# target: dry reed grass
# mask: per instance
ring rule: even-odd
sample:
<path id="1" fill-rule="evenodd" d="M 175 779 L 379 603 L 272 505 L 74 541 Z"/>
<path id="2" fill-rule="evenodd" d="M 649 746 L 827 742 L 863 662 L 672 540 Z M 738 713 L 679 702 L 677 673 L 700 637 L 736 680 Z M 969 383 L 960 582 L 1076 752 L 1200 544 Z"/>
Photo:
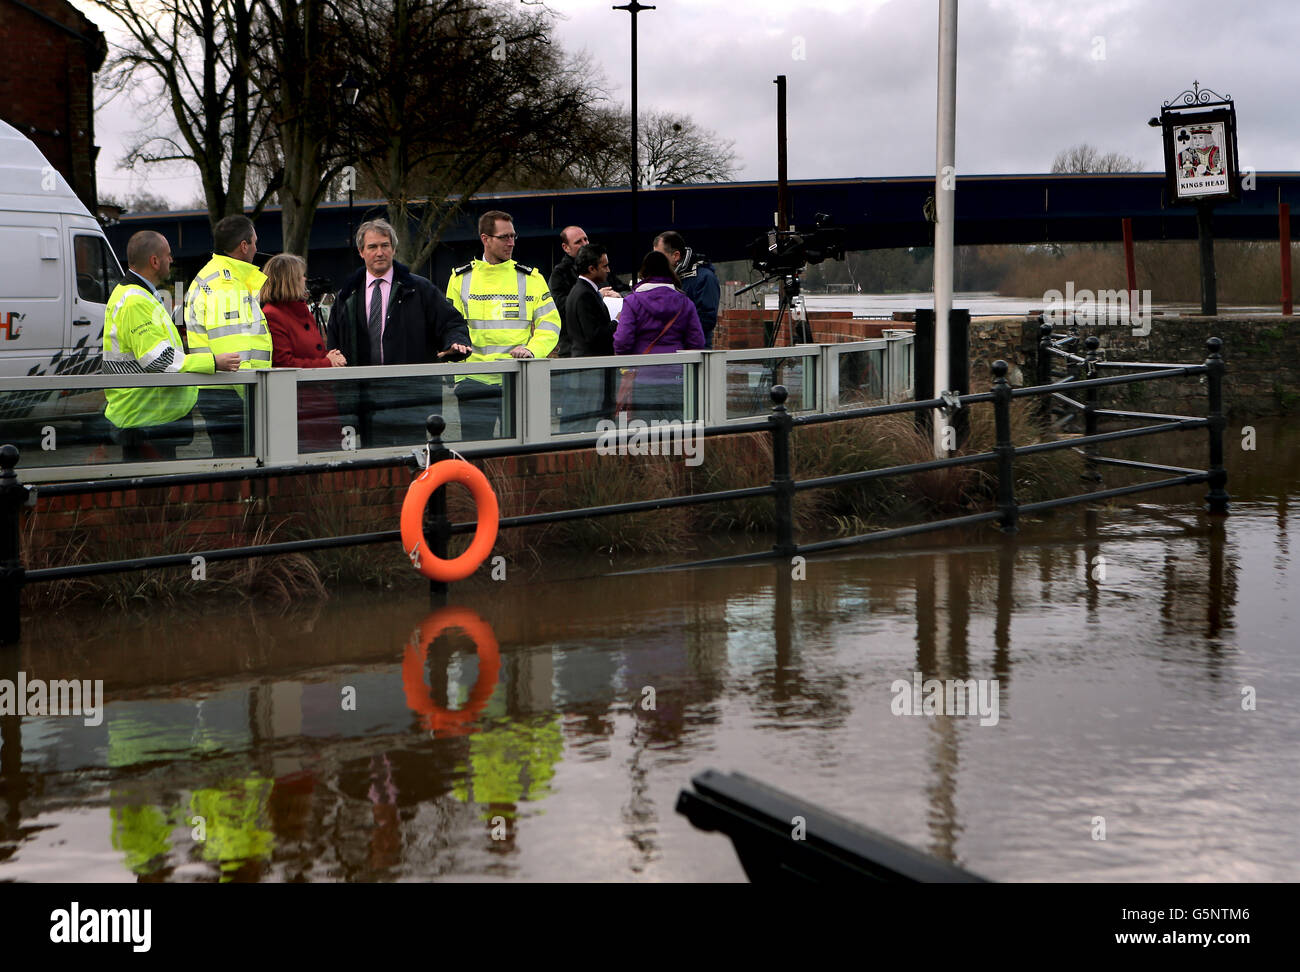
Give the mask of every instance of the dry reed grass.
<path id="1" fill-rule="evenodd" d="M 299 553 L 206 563 L 200 580 L 193 565 L 62 579 L 27 585 L 22 593 L 24 607 L 55 611 L 75 602 L 93 601 L 120 609 L 137 602 L 171 604 L 195 594 L 234 593 L 287 605 L 303 598 L 326 596 L 328 592 L 316 566 L 307 555 Z M 38 544 L 39 513 L 28 516 L 23 533 L 24 562 L 29 571 L 67 565 L 127 560 L 143 556 L 175 554 L 201 555 L 207 550 L 241 546 L 259 546 L 275 542 L 282 525 L 271 526 L 265 513 L 255 512 L 251 503 L 244 511 L 241 527 L 223 535 L 208 534 L 199 539 L 187 532 L 187 526 L 202 515 L 202 504 L 162 504 L 142 507 L 142 522 L 153 539 L 147 543 L 74 527 L 62 533 L 62 544 Z"/>

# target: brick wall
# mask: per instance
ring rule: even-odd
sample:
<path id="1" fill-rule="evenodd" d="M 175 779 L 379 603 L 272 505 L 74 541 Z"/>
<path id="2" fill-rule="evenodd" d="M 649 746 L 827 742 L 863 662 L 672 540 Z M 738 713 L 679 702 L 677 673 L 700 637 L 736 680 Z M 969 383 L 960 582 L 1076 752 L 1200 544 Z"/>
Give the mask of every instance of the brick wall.
<path id="1" fill-rule="evenodd" d="M 394 530 L 413 474 L 404 467 L 310 474 L 253 481 L 233 481 L 39 499 L 35 508 L 22 511 L 23 562 L 30 569 L 170 553 L 193 552 L 290 540 Z M 586 504 L 574 496 L 575 473 L 591 468 L 598 458 L 591 449 L 577 451 L 495 459 L 477 463 L 487 474 L 497 494 L 502 517 L 564 509 Z M 474 519 L 473 500 L 467 490 L 454 486 L 448 492 L 449 514 L 455 522 Z M 401 564 L 402 556 L 396 544 L 379 547 L 377 555 Z M 497 548 L 518 547 L 520 531 L 502 533 Z"/>
<path id="2" fill-rule="evenodd" d="M 855 319 L 851 311 L 809 311 L 808 316 L 813 339 L 816 343 L 839 343 L 881 338 L 885 329 L 911 329 L 914 325 L 909 322 Z M 714 334 L 714 349 L 740 349 L 761 348 L 766 346 L 766 328 L 775 320 L 775 312 L 757 309 L 720 310 Z M 787 316 L 776 346 L 782 347 L 789 346 L 791 330 Z"/>
<path id="3" fill-rule="evenodd" d="M 53 23 L 8 0 L 0 0 L 0 51 L 4 52 L 4 69 L 0 73 L 0 117 L 30 137 L 93 214 L 97 204 L 94 162 L 96 151 L 94 143 L 92 76 L 104 61 L 107 49 L 103 34 L 66 0 L 24 0 L 25 4 L 58 23 Z"/>

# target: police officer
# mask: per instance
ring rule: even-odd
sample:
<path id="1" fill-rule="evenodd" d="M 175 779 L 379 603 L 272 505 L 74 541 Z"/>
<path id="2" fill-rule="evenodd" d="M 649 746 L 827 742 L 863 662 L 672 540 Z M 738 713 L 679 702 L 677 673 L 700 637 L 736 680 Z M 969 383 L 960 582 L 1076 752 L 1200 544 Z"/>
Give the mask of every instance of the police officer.
<path id="1" fill-rule="evenodd" d="M 160 233 L 140 230 L 128 240 L 127 251 L 128 273 L 110 295 L 106 309 L 101 373 L 115 375 L 158 373 L 212 373 L 216 370 L 233 371 L 239 367 L 239 355 L 232 353 L 185 354 L 178 331 L 156 289 L 169 279 L 172 260 L 170 245 Z M 106 419 L 111 423 L 113 440 L 122 446 L 125 460 L 174 459 L 176 448 L 193 440 L 192 411 L 198 394 L 195 386 L 165 386 L 157 387 L 106 389 Z"/>
<path id="2" fill-rule="evenodd" d="M 199 272 L 187 296 L 185 320 L 190 353 L 238 353 L 241 370 L 271 368 L 272 358 L 272 339 L 260 305 L 259 293 L 267 277 L 251 263 L 257 251 L 257 235 L 251 220 L 239 213 L 222 218 L 213 229 L 214 255 Z M 248 455 L 249 444 L 245 442 L 245 389 L 241 386 L 213 386 L 200 389 L 197 406 L 212 444 L 214 457 Z"/>
<path id="3" fill-rule="evenodd" d="M 484 257 L 454 269 L 445 290 L 450 301 L 467 322 L 473 351 L 466 362 L 548 357 L 558 341 L 561 321 L 545 280 L 537 269 L 511 259 L 517 237 L 510 214 L 495 210 L 485 213 L 478 222 Z M 457 375 L 455 389 L 459 405 L 462 440 L 468 441 L 493 438 L 502 411 L 502 376 L 498 374 Z"/>

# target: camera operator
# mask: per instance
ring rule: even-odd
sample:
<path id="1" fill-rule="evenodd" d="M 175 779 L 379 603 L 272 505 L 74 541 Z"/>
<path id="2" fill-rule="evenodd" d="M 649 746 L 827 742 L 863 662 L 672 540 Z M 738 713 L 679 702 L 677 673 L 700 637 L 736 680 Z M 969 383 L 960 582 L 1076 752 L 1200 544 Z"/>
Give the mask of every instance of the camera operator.
<path id="1" fill-rule="evenodd" d="M 704 337 L 706 349 L 712 349 L 712 340 L 720 302 L 720 285 L 711 264 L 705 256 L 696 253 L 686 245 L 681 235 L 673 231 L 666 231 L 655 237 L 653 249 L 662 253 L 668 258 L 671 267 L 680 280 L 682 289 L 695 305 Z"/>

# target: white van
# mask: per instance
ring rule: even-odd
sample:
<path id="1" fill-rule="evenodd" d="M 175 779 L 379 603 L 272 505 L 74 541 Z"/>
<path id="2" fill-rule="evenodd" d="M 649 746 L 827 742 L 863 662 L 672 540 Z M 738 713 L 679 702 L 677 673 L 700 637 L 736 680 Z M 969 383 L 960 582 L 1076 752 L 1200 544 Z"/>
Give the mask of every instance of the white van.
<path id="1" fill-rule="evenodd" d="M 33 143 L 9 124 L 0 121 L 0 378 L 16 376 L 92 374 L 100 371 L 105 303 L 123 272 L 97 221 Z M 0 419 L 21 418 L 52 396 L 39 392 L 0 392 Z"/>

